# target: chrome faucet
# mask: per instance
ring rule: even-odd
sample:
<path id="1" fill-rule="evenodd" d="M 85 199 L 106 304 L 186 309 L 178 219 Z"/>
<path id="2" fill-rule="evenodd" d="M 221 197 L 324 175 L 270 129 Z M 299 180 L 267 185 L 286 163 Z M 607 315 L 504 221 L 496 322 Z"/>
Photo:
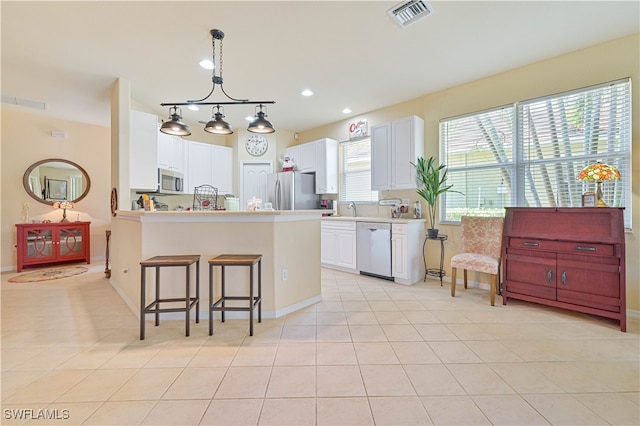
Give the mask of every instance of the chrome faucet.
<path id="1" fill-rule="evenodd" d="M 355 217 L 356 217 L 357 212 L 356 210 L 356 206 L 354 202 L 353 201 L 348 204 L 348 209 L 352 209 L 353 211 L 352 216 Z"/>

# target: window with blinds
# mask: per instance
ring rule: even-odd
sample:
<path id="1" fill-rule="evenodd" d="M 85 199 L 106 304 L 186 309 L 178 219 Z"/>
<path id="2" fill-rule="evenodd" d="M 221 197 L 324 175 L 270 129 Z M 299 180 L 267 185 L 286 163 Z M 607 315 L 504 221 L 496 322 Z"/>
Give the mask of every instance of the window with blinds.
<path id="1" fill-rule="evenodd" d="M 622 181 L 603 181 L 603 199 L 611 207 L 625 207 L 625 228 L 631 228 L 631 99 L 630 80 L 626 79 L 557 95 L 520 102 L 515 105 L 444 120 L 440 124 L 441 157 L 449 170 L 449 183 L 465 194 L 448 193 L 442 198 L 440 215 L 443 221 L 458 221 L 461 215 L 480 215 L 497 216 L 504 215 L 504 206 L 547 207 L 580 207 L 583 193 L 595 190 L 594 183 L 585 183 L 577 180 L 578 173 L 586 166 L 599 161 L 617 167 L 622 175 Z"/>
<path id="2" fill-rule="evenodd" d="M 341 142 L 339 151 L 340 157 L 340 191 L 339 200 L 347 202 L 353 201 L 358 202 L 378 202 L 378 191 L 371 191 L 371 155 L 370 138 Z"/>

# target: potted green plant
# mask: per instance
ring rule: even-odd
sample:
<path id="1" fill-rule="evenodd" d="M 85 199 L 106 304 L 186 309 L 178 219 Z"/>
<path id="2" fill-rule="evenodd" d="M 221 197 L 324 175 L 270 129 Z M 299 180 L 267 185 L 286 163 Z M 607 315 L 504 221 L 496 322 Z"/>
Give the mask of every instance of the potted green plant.
<path id="1" fill-rule="evenodd" d="M 462 194 L 461 192 L 452 190 L 453 185 L 446 185 L 447 175 L 447 167 L 443 164 L 437 165 L 434 156 L 426 160 L 422 157 L 419 157 L 416 163 L 411 163 L 416 169 L 416 178 L 419 185 L 417 192 L 428 203 L 428 213 L 430 228 L 427 230 L 429 238 L 437 238 L 439 230 L 435 226 L 435 218 L 437 210 L 437 205 L 438 197 L 448 191 L 456 192 Z"/>

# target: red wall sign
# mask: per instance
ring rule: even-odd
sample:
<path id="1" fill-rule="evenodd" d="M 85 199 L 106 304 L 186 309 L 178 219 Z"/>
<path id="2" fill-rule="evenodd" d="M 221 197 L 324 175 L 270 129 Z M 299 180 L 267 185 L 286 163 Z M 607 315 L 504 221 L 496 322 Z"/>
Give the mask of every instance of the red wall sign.
<path id="1" fill-rule="evenodd" d="M 358 138 L 368 136 L 368 127 L 367 120 L 358 120 L 349 123 L 349 139 Z"/>

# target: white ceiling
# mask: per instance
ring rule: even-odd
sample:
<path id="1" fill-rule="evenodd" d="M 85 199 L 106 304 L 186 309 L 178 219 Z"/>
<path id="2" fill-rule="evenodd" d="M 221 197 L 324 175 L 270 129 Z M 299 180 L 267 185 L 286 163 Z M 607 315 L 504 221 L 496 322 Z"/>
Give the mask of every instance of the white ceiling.
<path id="1" fill-rule="evenodd" d="M 169 109 L 160 107 L 160 102 L 178 102 L 205 97 L 211 88 L 211 72 L 198 67 L 199 60 L 211 57 L 210 28 L 225 31 L 223 71 L 226 91 L 233 97 L 277 101 L 267 109 L 274 127 L 299 132 L 373 110 L 640 31 L 640 1 L 533 1 L 529 2 L 429 1 L 436 12 L 403 29 L 386 14 L 399 1 L 235 1 L 6 2 L 1 3 L 2 45 L 2 94 L 47 103 L 47 113 L 59 118 L 110 126 L 109 94 L 116 77 L 130 80 L 133 99 L 166 119 Z M 246 127 L 243 117 L 254 113 L 254 106 L 229 106 L 224 113 L 234 127 Z M 183 110 L 184 120 L 193 125 L 211 118 L 210 106 L 198 112 Z M 209 101 L 226 101 L 218 87 Z M 315 96 L 306 99 L 299 94 L 305 88 L 313 89 Z M 347 105 L 354 111 L 348 116 L 340 112 Z"/>

